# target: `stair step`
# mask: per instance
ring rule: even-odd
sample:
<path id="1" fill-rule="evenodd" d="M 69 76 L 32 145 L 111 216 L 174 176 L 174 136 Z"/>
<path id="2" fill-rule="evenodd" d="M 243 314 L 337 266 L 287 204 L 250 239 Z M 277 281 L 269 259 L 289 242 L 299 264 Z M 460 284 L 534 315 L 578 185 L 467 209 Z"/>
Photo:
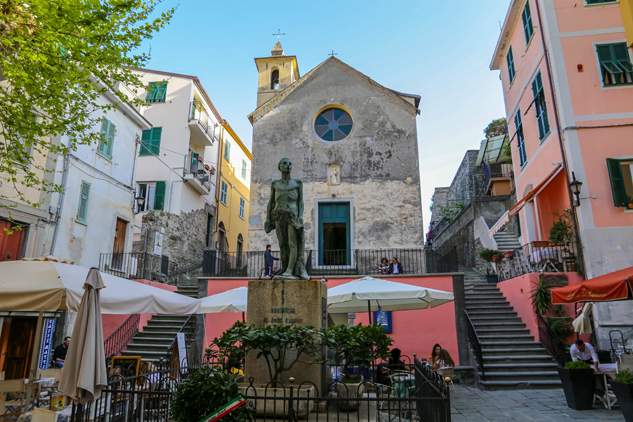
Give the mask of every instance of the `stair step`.
<path id="1" fill-rule="evenodd" d="M 479 335 L 479 338 L 482 343 L 488 341 L 502 341 L 508 343 L 517 343 L 530 341 L 534 341 L 533 335 L 529 334 L 524 334 L 520 335 Z"/>
<path id="2" fill-rule="evenodd" d="M 172 343 L 175 336 L 169 338 L 165 337 L 162 338 L 158 337 L 149 337 L 141 335 L 137 335 L 133 337 L 132 342 L 128 345 L 139 343 L 151 345 L 155 345 L 168 346 Z"/>
<path id="3" fill-rule="evenodd" d="M 501 349 L 526 348 L 544 350 L 542 345 L 538 342 L 534 341 L 533 339 L 529 340 L 515 341 L 507 341 L 495 339 L 484 340 L 480 338 L 482 350 L 495 349 Z"/>
<path id="4" fill-rule="evenodd" d="M 519 365 L 521 366 L 526 363 L 533 363 L 544 364 L 555 363 L 552 357 L 543 352 L 539 354 L 531 355 L 505 355 L 491 356 L 484 354 L 483 359 L 486 366 L 490 364 L 502 364 Z"/>
<path id="5" fill-rule="evenodd" d="M 525 328 L 516 328 L 510 327 L 506 328 L 488 327 L 480 326 L 482 327 L 476 327 L 477 332 L 479 337 L 491 335 L 495 333 L 498 333 L 503 336 L 512 334 L 513 335 L 521 336 L 522 335 L 531 335 L 529 329 Z"/>
<path id="6" fill-rule="evenodd" d="M 502 298 L 506 299 L 505 298 L 501 292 L 495 291 L 489 291 L 491 292 L 485 291 L 465 291 L 465 298 L 468 299 L 475 299 L 482 298 L 480 299 L 490 298 L 495 299 Z"/>
<path id="7" fill-rule="evenodd" d="M 492 303 L 488 302 L 484 302 L 476 303 L 470 302 L 472 303 L 466 303 L 467 310 L 471 309 L 476 310 L 482 310 L 480 309 L 499 311 L 509 311 L 513 309 L 509 303 L 505 302 L 506 303 L 494 302 Z"/>
<path id="8" fill-rule="evenodd" d="M 523 328 L 525 325 L 522 321 L 518 316 L 514 317 L 482 317 L 478 316 L 476 317 L 470 316 L 471 320 L 476 327 L 479 325 L 490 325 L 494 326 L 498 325 L 515 324 L 521 324 Z"/>
<path id="9" fill-rule="evenodd" d="M 487 367 L 484 365 L 486 381 L 502 381 L 506 380 L 511 381 L 541 381 L 550 380 L 561 381 L 557 371 L 525 372 L 510 372 L 506 373 L 500 372 L 499 373 L 493 372 L 489 372 Z"/>
<path id="10" fill-rule="evenodd" d="M 509 308 L 505 306 L 500 308 L 491 308 L 493 309 L 483 308 L 469 309 L 468 313 L 471 318 L 476 317 L 482 316 L 494 318 L 498 317 L 501 318 L 506 317 L 517 316 L 517 314 L 512 307 Z"/>
<path id="11" fill-rule="evenodd" d="M 508 303 L 506 298 L 502 295 L 495 296 L 493 295 L 469 295 L 465 297 L 466 303 L 488 303 L 503 304 Z"/>
<path id="12" fill-rule="evenodd" d="M 518 381 L 480 381 L 481 387 L 485 390 L 502 390 L 545 389 L 562 388 L 561 380 L 524 380 Z"/>
<path id="13" fill-rule="evenodd" d="M 500 363 L 486 364 L 484 361 L 484 366 L 486 373 L 531 373 L 535 372 L 542 373 L 540 372 L 546 373 L 550 371 L 558 376 L 556 369 L 558 366 L 556 362 L 544 363 L 523 363 L 519 364 L 510 362 L 506 363 Z"/>
<path id="14" fill-rule="evenodd" d="M 153 358 L 155 359 L 166 358 L 168 350 L 166 349 L 162 351 L 153 352 L 155 351 L 132 351 L 126 350 L 121 353 L 121 355 L 133 356 L 137 356 L 139 355 L 143 357 L 142 361 L 143 360 L 146 360 L 145 357 Z"/>
<path id="15" fill-rule="evenodd" d="M 147 351 L 152 352 L 167 352 L 168 348 L 171 346 L 171 342 L 164 344 L 156 344 L 134 343 L 130 343 L 127 347 L 126 351 L 137 351 L 143 353 Z"/>
<path id="16" fill-rule="evenodd" d="M 142 333 L 136 334 L 140 338 L 145 338 L 145 336 L 155 338 L 168 338 L 173 340 L 175 338 L 178 331 L 170 332 L 147 330 L 147 326 Z"/>
<path id="17" fill-rule="evenodd" d="M 172 325 L 176 325 L 181 326 L 185 324 L 186 320 L 182 320 L 182 321 L 166 319 L 151 318 L 148 322 L 149 325 L 150 323 L 155 324 Z"/>
<path id="18" fill-rule="evenodd" d="M 549 356 L 544 348 L 539 344 L 539 347 L 525 347 L 525 346 L 514 348 L 482 348 L 482 353 L 484 357 L 507 356 Z"/>

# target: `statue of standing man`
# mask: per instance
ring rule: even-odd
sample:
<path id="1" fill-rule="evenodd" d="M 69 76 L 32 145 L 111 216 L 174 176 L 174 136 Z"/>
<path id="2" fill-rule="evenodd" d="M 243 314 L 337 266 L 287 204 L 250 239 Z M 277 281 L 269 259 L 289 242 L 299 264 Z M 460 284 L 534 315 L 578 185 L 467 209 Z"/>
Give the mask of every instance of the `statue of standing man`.
<path id="1" fill-rule="evenodd" d="M 282 158 L 278 164 L 278 168 L 282 174 L 281 179 L 272 181 L 270 198 L 267 208 L 267 215 L 264 227 L 266 233 L 270 233 L 275 228 L 279 244 L 282 264 L 282 274 L 275 276 L 272 280 L 311 280 L 305 268 L 304 257 L 304 238 L 303 215 L 304 206 L 303 201 L 303 187 L 301 179 L 290 179 L 292 164 L 290 158 Z"/>

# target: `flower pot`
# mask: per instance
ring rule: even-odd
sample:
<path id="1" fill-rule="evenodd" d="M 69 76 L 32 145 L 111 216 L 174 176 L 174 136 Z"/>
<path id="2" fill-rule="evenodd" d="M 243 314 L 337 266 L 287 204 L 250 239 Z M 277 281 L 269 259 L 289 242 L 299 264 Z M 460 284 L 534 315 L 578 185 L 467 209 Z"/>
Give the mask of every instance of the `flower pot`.
<path id="1" fill-rule="evenodd" d="M 508 251 L 504 253 L 504 257 L 508 258 L 512 258 L 514 254 L 514 252 L 512 251 Z"/>
<path id="2" fill-rule="evenodd" d="M 559 367 L 558 371 L 562 384 L 568 407 L 577 410 L 592 410 L 593 398 L 594 371 L 592 368 L 584 369 L 568 369 Z"/>
<path id="3" fill-rule="evenodd" d="M 207 171 L 211 170 L 210 169 L 210 166 L 208 165 L 206 165 L 204 166 Z"/>
<path id="4" fill-rule="evenodd" d="M 501 256 L 499 255 L 496 255 L 492 256 L 492 261 L 495 262 L 499 261 L 501 258 Z"/>
<path id="5" fill-rule="evenodd" d="M 490 275 L 486 275 L 486 283 L 490 284 L 494 284 L 498 283 L 498 275 L 496 274 L 488 274 Z"/>
<path id="6" fill-rule="evenodd" d="M 363 397 L 365 386 L 363 380 L 354 383 L 346 382 L 346 375 L 343 375 L 340 380 L 336 385 L 337 398 L 342 399 Z M 339 400 L 338 405 L 341 410 L 358 410 L 360 406 L 361 402 L 357 400 Z"/>
<path id="7" fill-rule="evenodd" d="M 288 401 L 281 398 L 290 396 L 290 387 L 288 386 L 275 388 L 271 386 L 259 385 L 254 386 L 247 384 L 238 384 L 239 388 L 239 393 L 244 397 L 256 395 L 257 399 L 250 403 L 253 407 L 256 415 L 261 416 L 273 416 L 277 418 L 288 416 L 289 410 Z M 299 387 L 293 386 L 293 397 L 297 398 L 293 405 L 295 415 L 302 419 L 307 417 L 308 414 L 313 411 L 315 402 L 314 400 L 300 400 L 305 397 L 314 398 L 316 394 L 316 388 L 312 385 Z"/>
<path id="8" fill-rule="evenodd" d="M 631 204 L 628 204 L 628 208 L 631 209 L 633 209 L 633 203 L 629 203 Z"/>
<path id="9" fill-rule="evenodd" d="M 610 384 L 613 391 L 616 396 L 617 400 L 623 415 L 626 422 L 633 422 L 633 384 L 624 383 L 611 380 Z"/>
<path id="10" fill-rule="evenodd" d="M 532 241 L 531 243 L 533 247 L 546 247 L 549 245 L 549 241 Z"/>
<path id="11" fill-rule="evenodd" d="M 567 271 L 570 272 L 576 272 L 577 267 L 577 263 L 575 262 L 571 263 L 566 263 Z"/>
<path id="12" fill-rule="evenodd" d="M 197 158 L 199 162 L 203 163 L 204 161 L 202 157 L 198 156 Z"/>

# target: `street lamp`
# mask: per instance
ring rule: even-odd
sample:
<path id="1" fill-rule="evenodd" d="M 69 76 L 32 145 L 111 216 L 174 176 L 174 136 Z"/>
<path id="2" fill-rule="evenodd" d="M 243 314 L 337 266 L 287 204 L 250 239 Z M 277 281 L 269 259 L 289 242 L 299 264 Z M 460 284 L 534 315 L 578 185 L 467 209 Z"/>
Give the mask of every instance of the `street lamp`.
<path id="1" fill-rule="evenodd" d="M 134 214 L 138 214 L 143 207 L 145 200 L 145 198 L 139 195 L 140 196 L 135 197 L 136 205 L 136 212 L 134 212 Z"/>
<path id="2" fill-rule="evenodd" d="M 582 186 L 583 183 L 579 181 L 575 178 L 575 175 L 573 171 L 572 173 L 572 180 L 569 185 L 569 187 L 571 191 L 574 195 L 575 197 L 574 206 L 577 207 L 580 205 L 580 201 L 579 197 Z"/>

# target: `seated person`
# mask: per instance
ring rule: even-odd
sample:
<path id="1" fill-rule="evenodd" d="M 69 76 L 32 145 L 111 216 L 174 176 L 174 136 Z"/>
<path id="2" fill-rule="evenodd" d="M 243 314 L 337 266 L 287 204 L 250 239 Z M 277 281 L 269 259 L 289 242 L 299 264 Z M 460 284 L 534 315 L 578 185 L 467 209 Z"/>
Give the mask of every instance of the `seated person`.
<path id="1" fill-rule="evenodd" d="M 387 258 L 382 258 L 381 262 L 379 266 L 379 274 L 389 274 L 389 264 Z"/>
<path id="2" fill-rule="evenodd" d="M 429 356 L 428 361 L 429 364 L 432 365 L 435 363 L 438 358 L 439 354 L 442 349 L 440 345 L 439 344 L 435 344 L 433 348 L 432 354 Z"/>
<path id="3" fill-rule="evenodd" d="M 72 337 L 68 336 L 64 338 L 62 345 L 57 346 L 54 350 L 53 357 L 54 368 L 63 368 L 68 350 L 71 338 Z"/>
<path id="4" fill-rule="evenodd" d="M 402 274 L 403 272 L 402 266 L 398 261 L 396 257 L 392 257 L 392 262 L 393 263 L 389 264 L 389 274 Z"/>
<path id="5" fill-rule="evenodd" d="M 440 375 L 444 377 L 444 370 L 450 368 L 454 368 L 454 362 L 447 350 L 441 349 L 437 359 L 433 366 L 433 370 Z"/>
<path id="6" fill-rule="evenodd" d="M 597 353 L 594 348 L 591 344 L 584 343 L 582 340 L 578 339 L 575 344 L 571 346 L 570 351 L 571 357 L 573 361 L 582 360 L 590 364 L 593 362 L 594 367 L 594 371 L 597 375 L 600 373 L 599 366 L 599 359 Z"/>
<path id="7" fill-rule="evenodd" d="M 401 350 L 397 348 L 393 348 L 390 353 L 391 353 L 391 357 L 387 366 L 392 372 L 397 371 L 404 371 L 408 370 L 408 366 L 400 359 L 401 355 Z"/>

